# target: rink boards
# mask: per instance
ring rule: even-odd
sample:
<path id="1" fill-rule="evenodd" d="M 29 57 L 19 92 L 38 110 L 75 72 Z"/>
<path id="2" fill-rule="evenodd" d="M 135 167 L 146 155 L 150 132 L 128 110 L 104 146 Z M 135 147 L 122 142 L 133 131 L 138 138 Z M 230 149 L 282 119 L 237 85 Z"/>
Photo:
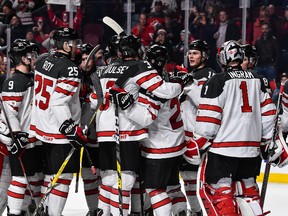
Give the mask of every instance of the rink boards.
<path id="1" fill-rule="evenodd" d="M 271 169 L 269 178 L 269 182 L 282 183 L 288 183 L 288 166 L 281 168 L 271 166 Z M 262 182 L 263 178 L 263 176 L 265 168 L 265 163 L 262 163 L 261 172 L 260 176 L 257 179 L 257 181 Z"/>

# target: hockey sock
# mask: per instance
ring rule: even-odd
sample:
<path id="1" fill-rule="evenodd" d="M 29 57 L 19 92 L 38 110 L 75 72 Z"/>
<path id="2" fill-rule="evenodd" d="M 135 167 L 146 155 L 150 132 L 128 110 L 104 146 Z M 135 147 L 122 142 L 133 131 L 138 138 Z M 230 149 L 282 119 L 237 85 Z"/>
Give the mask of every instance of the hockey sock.
<path id="1" fill-rule="evenodd" d="M 142 212 L 141 211 L 141 199 L 140 195 L 141 196 L 143 197 L 143 201 L 144 201 L 144 194 L 141 194 L 139 178 L 139 177 L 137 174 L 136 180 L 131 191 L 131 212 L 138 213 Z"/>
<path id="2" fill-rule="evenodd" d="M 168 195 L 165 189 L 146 189 L 146 192 L 149 193 L 149 197 L 150 197 L 154 215 L 157 216 L 167 215 L 168 216 L 172 215 L 172 205 L 171 200 Z"/>
<path id="3" fill-rule="evenodd" d="M 181 184 L 173 186 L 168 186 L 166 190 L 171 200 L 172 204 L 172 209 L 173 215 L 179 215 L 177 214 L 181 212 L 184 211 L 186 212 L 187 208 L 187 204 L 185 195 L 182 193 L 181 188 Z"/>
<path id="4" fill-rule="evenodd" d="M 184 186 L 188 203 L 189 203 L 190 207 L 193 212 L 197 212 L 201 211 L 201 207 L 199 203 L 198 199 L 196 195 L 197 172 L 191 171 L 182 171 L 181 173 L 180 171 L 184 184 Z"/>
<path id="5" fill-rule="evenodd" d="M 49 195 L 47 203 L 49 216 L 61 216 L 63 210 L 67 199 L 69 190 L 69 186 L 73 177 L 73 174 L 71 173 L 67 173 L 65 174 L 61 174 L 59 177 L 55 186 Z"/>
<path id="6" fill-rule="evenodd" d="M 90 211 L 93 211 L 97 209 L 98 207 L 98 201 L 99 189 L 98 189 L 100 182 L 100 178 L 99 171 L 98 169 L 95 176 L 93 173 L 92 173 L 90 168 L 84 168 L 83 166 L 82 171 L 82 176 L 84 184 L 84 189 L 86 201 L 88 207 Z"/>

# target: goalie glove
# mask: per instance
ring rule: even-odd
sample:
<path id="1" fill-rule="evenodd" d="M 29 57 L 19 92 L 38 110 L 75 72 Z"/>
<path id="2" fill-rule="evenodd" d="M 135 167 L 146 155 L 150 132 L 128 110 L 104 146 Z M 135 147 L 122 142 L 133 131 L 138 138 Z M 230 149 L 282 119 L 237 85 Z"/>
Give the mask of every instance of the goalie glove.
<path id="1" fill-rule="evenodd" d="M 65 135 L 74 149 L 79 150 L 88 142 L 87 138 L 83 133 L 82 129 L 70 118 L 70 119 L 64 121 L 60 127 L 59 130 L 61 133 Z"/>
<path id="2" fill-rule="evenodd" d="M 272 156 L 270 157 L 270 161 L 271 161 L 273 166 L 277 166 L 281 168 L 287 165 L 288 163 L 288 149 L 287 144 L 284 139 L 282 133 L 282 131 L 279 131 L 279 135 L 275 142 L 275 148 L 274 148 Z"/>
<path id="3" fill-rule="evenodd" d="M 112 87 L 109 91 L 111 97 L 110 97 L 115 104 L 123 110 L 125 110 L 129 107 L 134 103 L 134 99 L 132 95 L 124 90 L 125 89 L 120 88 Z"/>
<path id="4" fill-rule="evenodd" d="M 190 140 L 186 142 L 186 147 L 187 149 L 183 156 L 187 162 L 193 165 L 199 165 L 201 162 L 201 157 L 197 143 L 192 139 L 190 139 Z"/>
<path id="5" fill-rule="evenodd" d="M 12 146 L 8 146 L 8 150 L 10 151 L 11 155 L 17 158 L 21 158 L 26 149 L 27 144 L 31 143 L 30 142 L 29 138 L 29 134 L 25 132 L 19 132 L 15 134 L 15 138 L 14 142 Z"/>

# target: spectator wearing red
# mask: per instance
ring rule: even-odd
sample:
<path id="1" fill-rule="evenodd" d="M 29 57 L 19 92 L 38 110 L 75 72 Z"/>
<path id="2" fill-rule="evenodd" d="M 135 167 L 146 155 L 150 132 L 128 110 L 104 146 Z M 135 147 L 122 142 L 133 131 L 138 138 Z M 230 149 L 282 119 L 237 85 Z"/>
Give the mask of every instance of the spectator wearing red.
<path id="1" fill-rule="evenodd" d="M 151 24 L 149 23 L 154 23 L 156 22 L 163 25 L 164 23 L 164 15 L 165 15 L 163 11 L 163 4 L 161 0 L 159 0 L 154 2 L 154 11 L 149 14 L 148 23 Z"/>
<path id="2" fill-rule="evenodd" d="M 62 14 L 62 19 L 59 18 L 55 15 L 53 10 L 50 4 L 47 3 L 47 10 L 50 21 L 54 26 L 55 28 L 58 27 L 69 27 L 69 14 L 67 11 L 63 11 Z M 80 27 L 83 16 L 81 9 L 78 5 L 77 7 L 76 14 L 73 20 L 73 26 L 72 28 L 76 30 Z"/>
<path id="3" fill-rule="evenodd" d="M 261 37 L 262 34 L 261 27 L 263 23 L 267 23 L 269 22 L 269 18 L 267 8 L 264 6 L 262 6 L 259 11 L 259 16 L 255 21 L 253 27 L 254 32 L 253 33 L 253 39 L 252 44 L 255 45 L 256 40 Z"/>

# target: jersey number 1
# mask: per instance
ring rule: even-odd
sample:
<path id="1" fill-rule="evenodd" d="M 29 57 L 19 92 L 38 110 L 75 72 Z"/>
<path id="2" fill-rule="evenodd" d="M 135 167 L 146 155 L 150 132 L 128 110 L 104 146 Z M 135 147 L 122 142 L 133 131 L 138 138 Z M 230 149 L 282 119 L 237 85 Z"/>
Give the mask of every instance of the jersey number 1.
<path id="1" fill-rule="evenodd" d="M 252 112 L 252 106 L 249 105 L 248 94 L 247 85 L 246 81 L 242 81 L 240 85 L 240 88 L 242 91 L 243 106 L 241 106 L 242 112 Z"/>

